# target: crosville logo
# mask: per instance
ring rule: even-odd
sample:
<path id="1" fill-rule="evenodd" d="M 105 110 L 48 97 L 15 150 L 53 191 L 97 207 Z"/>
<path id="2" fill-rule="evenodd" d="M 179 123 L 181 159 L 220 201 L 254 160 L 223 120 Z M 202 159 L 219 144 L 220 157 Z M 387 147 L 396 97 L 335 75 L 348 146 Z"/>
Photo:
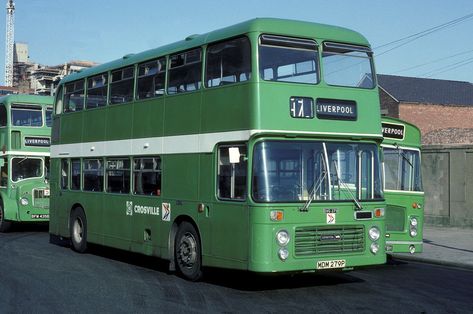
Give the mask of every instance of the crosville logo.
<path id="1" fill-rule="evenodd" d="M 133 214 L 133 202 L 131 201 L 126 201 L 126 215 L 128 216 L 132 216 Z"/>
<path id="2" fill-rule="evenodd" d="M 128 216 L 132 216 L 135 214 L 151 215 L 158 216 L 159 214 L 159 206 L 149 206 L 137 205 L 133 205 L 133 201 L 126 201 L 126 215 Z"/>

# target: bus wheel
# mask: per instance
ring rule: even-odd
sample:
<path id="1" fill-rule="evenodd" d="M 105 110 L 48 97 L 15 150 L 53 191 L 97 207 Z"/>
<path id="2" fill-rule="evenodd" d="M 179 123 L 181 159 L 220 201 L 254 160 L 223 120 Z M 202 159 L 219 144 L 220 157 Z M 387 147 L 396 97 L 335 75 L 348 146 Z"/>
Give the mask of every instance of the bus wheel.
<path id="1" fill-rule="evenodd" d="M 10 229 L 11 225 L 11 222 L 7 221 L 5 221 L 5 216 L 4 212 L 3 205 L 0 205 L 0 232 L 6 232 Z"/>
<path id="2" fill-rule="evenodd" d="M 79 208 L 74 209 L 71 215 L 70 224 L 70 236 L 73 250 L 78 251 L 76 252 L 82 253 L 86 251 L 87 247 L 87 223 L 84 211 L 81 207 L 77 207 Z"/>
<path id="3" fill-rule="evenodd" d="M 201 249 L 199 236 L 191 223 L 183 221 L 180 225 L 176 237 L 174 253 L 175 255 L 175 259 L 179 273 L 188 280 L 195 281 L 199 280 L 202 276 L 201 263 Z"/>

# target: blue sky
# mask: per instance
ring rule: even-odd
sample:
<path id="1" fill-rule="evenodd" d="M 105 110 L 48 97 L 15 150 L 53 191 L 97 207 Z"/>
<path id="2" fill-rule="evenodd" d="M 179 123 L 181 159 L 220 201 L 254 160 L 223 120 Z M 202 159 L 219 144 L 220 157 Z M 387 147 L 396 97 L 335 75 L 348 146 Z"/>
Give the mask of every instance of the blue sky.
<path id="1" fill-rule="evenodd" d="M 28 42 L 30 59 L 41 64 L 56 65 L 71 60 L 87 60 L 103 63 L 133 52 L 138 52 L 183 39 L 190 34 L 203 33 L 256 17 L 271 17 L 295 19 L 341 26 L 356 30 L 366 36 L 373 47 L 431 28 L 473 12 L 473 0 L 359 0 L 355 1 L 329 0 L 246 0 L 235 1 L 219 0 L 182 1 L 134 0 L 82 0 L 78 1 L 58 0 L 15 0 L 15 42 Z M 463 65 L 462 62 L 473 61 L 473 17 L 455 26 L 438 31 L 378 57 L 376 63 L 377 73 L 438 78 L 473 82 L 473 62 Z M 0 41 L 4 47 L 5 37 L 5 10 L 0 27 Z M 4 51 L 0 55 L 1 79 L 3 83 Z M 429 64 L 406 71 L 400 71 L 429 62 Z M 375 49 L 375 55 L 384 51 Z M 455 70 L 445 71 L 459 65 Z M 438 59 L 445 60 L 433 62 Z"/>

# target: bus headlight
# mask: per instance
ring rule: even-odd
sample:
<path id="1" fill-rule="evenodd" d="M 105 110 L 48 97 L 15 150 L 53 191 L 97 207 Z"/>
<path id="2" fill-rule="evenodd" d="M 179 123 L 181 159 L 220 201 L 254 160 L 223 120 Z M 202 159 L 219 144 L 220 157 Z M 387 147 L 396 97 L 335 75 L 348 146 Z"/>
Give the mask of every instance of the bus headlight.
<path id="1" fill-rule="evenodd" d="M 277 232 L 276 237 L 277 241 L 280 246 L 285 246 L 289 243 L 290 239 L 289 233 L 285 230 L 281 230 Z"/>
<path id="2" fill-rule="evenodd" d="M 283 261 L 284 261 L 288 258 L 289 254 L 289 250 L 288 252 L 287 248 L 283 247 L 284 248 L 280 248 L 278 252 L 279 258 Z"/>
<path id="3" fill-rule="evenodd" d="M 374 254 L 378 254 L 377 253 L 379 250 L 379 244 L 375 242 L 373 243 L 372 243 L 370 247 L 370 251 Z"/>
<path id="4" fill-rule="evenodd" d="M 28 199 L 24 197 L 20 199 L 20 204 L 24 206 L 27 206 L 29 203 Z"/>
<path id="5" fill-rule="evenodd" d="M 380 230 L 376 227 L 371 227 L 369 230 L 369 238 L 373 241 L 377 241 L 379 239 L 380 235 Z"/>
<path id="6" fill-rule="evenodd" d="M 413 237 L 417 236 L 417 228 L 418 222 L 417 218 L 413 217 L 409 219 L 410 225 L 410 236 Z"/>

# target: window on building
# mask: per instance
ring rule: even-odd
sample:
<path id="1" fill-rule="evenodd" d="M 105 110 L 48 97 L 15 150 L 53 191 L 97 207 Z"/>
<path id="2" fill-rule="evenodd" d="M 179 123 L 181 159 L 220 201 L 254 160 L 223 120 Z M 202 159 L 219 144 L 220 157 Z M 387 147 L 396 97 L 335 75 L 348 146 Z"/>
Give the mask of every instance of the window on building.
<path id="1" fill-rule="evenodd" d="M 64 112 L 74 112 L 83 110 L 85 97 L 84 92 L 84 81 L 82 80 L 77 81 L 65 84 L 64 103 Z M 59 95 L 58 98 L 59 100 Z M 58 107 L 58 102 L 57 105 Z"/>
<path id="2" fill-rule="evenodd" d="M 198 90 L 201 86 L 201 73 L 202 69 L 201 54 L 201 49 L 199 48 L 189 51 L 173 55 L 170 56 L 169 78 L 168 89 L 168 94 L 173 94 Z"/>
<path id="3" fill-rule="evenodd" d="M 113 159 L 107 160 L 107 167 L 106 171 L 107 177 L 107 192 L 114 193 L 130 193 L 130 160 L 123 158 L 119 158 L 117 159 Z"/>
<path id="4" fill-rule="evenodd" d="M 81 188 L 81 163 L 80 159 L 72 159 L 71 162 L 71 189 L 74 190 L 80 190 Z"/>
<path id="5" fill-rule="evenodd" d="M 212 87 L 225 85 L 245 81 L 250 78 L 251 66 L 251 53 L 250 44 L 248 38 L 243 37 L 219 43 L 209 46 L 207 50 L 206 83 L 206 87 Z"/>
<path id="6" fill-rule="evenodd" d="M 143 195 L 154 195 L 161 196 L 161 161 L 160 157 L 147 157 L 145 158 L 135 158 L 134 161 L 133 171 L 134 179 L 134 188 L 133 190 L 134 194 Z"/>
<path id="7" fill-rule="evenodd" d="M 247 163 L 246 159 L 247 155 L 247 149 L 245 145 L 237 144 L 239 145 L 223 145 L 219 147 L 218 156 L 218 197 L 222 199 L 242 200 L 246 199 L 247 183 Z"/>
<path id="8" fill-rule="evenodd" d="M 103 182 L 104 184 L 103 177 L 104 176 L 103 169 L 103 161 L 100 159 L 83 159 L 83 170 L 84 182 L 83 191 L 90 191 L 99 192 L 103 191 Z"/>
<path id="9" fill-rule="evenodd" d="M 134 72 L 134 65 L 126 68 L 115 71 L 113 71 L 111 75 L 110 94 L 110 104 L 116 104 L 128 102 L 133 101 Z"/>
<path id="10" fill-rule="evenodd" d="M 108 77 L 107 73 L 103 73 L 92 77 L 87 80 L 87 96 L 86 105 L 87 109 L 90 109 L 105 106 L 107 102 L 107 89 Z"/>
<path id="11" fill-rule="evenodd" d="M 157 97 L 164 95 L 165 86 L 166 58 L 162 58 L 144 63 L 138 65 L 138 71 L 137 94 L 137 99 L 144 99 L 148 98 Z"/>

